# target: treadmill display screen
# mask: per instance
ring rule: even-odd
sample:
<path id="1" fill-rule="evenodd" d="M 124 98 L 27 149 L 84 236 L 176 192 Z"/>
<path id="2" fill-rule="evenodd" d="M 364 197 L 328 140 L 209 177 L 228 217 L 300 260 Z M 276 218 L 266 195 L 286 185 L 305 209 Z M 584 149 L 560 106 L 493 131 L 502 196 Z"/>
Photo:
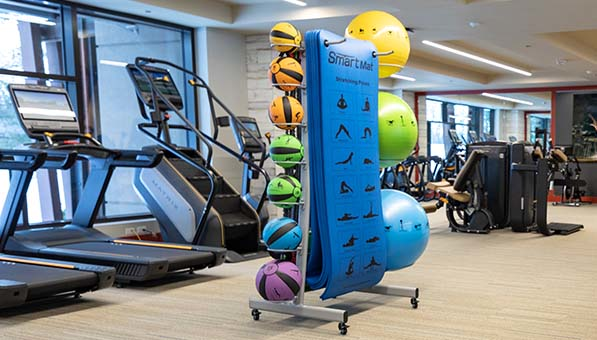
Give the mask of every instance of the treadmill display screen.
<path id="1" fill-rule="evenodd" d="M 30 120 L 48 120 L 57 121 L 76 122 L 76 116 L 67 97 L 66 93 L 43 92 L 23 90 L 15 90 L 14 95 L 17 101 L 18 110 L 23 119 Z"/>

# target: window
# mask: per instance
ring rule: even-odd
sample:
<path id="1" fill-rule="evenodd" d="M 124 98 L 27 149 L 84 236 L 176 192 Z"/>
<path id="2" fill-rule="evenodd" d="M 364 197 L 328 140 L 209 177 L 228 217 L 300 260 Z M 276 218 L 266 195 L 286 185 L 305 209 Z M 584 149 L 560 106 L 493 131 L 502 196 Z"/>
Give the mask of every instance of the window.
<path id="1" fill-rule="evenodd" d="M 426 110 L 428 125 L 428 156 L 439 156 L 443 158 L 447 155 L 452 145 L 448 132 L 451 129 L 456 130 L 457 134 L 463 142 L 468 143 L 472 140 L 468 131 L 475 131 L 480 138 L 486 134 L 491 135 L 494 129 L 494 109 L 482 108 L 461 104 L 457 104 L 430 99 L 426 100 Z"/>
<path id="2" fill-rule="evenodd" d="M 483 109 L 482 128 L 482 130 L 483 134 L 492 135 L 494 134 L 493 128 L 494 128 L 493 124 L 494 116 L 494 110 L 488 109 Z"/>
<path id="3" fill-rule="evenodd" d="M 92 133 L 108 147 L 134 149 L 151 144 L 149 139 L 137 131 L 136 126 L 141 120 L 134 91 L 124 68 L 115 66 L 108 61 L 133 62 L 135 57 L 140 55 L 166 59 L 189 69 L 193 69 L 192 29 L 139 18 L 91 9 L 83 5 L 55 1 L 22 1 L 0 0 L 0 29 L 2 36 L 0 47 L 0 148 L 14 148 L 30 141 L 20 127 L 7 87 L 9 83 L 33 83 L 67 88 L 84 131 Z M 21 219 L 25 225 L 71 218 L 81 187 L 74 184 L 84 181 L 87 173 L 86 164 L 79 164 L 69 171 L 37 171 L 27 194 L 26 215 Z M 132 185 L 133 169 L 119 170 L 113 177 L 99 218 L 148 213 L 143 202 L 137 198 Z M 190 120 L 195 121 L 194 94 L 187 88 L 180 88 L 185 100 L 185 113 Z M 7 171 L 0 171 L 0 204 L 4 203 L 10 177 Z M 185 132 L 173 132 L 173 138 L 181 145 L 194 145 Z M 173 78 L 179 86 L 186 81 L 180 73 L 173 72 Z"/>
<path id="4" fill-rule="evenodd" d="M 137 56 L 148 56 L 166 60 L 192 69 L 192 62 L 186 50 L 190 47 L 190 31 L 144 23 L 123 18 L 114 18 L 89 12 L 85 12 L 78 17 L 80 43 L 83 51 L 85 80 L 83 86 L 85 90 L 84 106 L 89 108 L 86 113 L 86 120 L 93 123 L 92 131 L 105 146 L 112 148 L 139 149 L 153 143 L 149 138 L 137 130 L 137 124 L 144 121 L 140 115 L 137 98 L 131 81 L 124 66 L 129 63 L 133 63 Z M 145 203 L 138 197 L 132 185 L 135 170 L 130 168 L 122 168 L 116 170 L 106 193 L 104 208 L 100 213 L 103 217 L 148 213 Z M 170 70 L 173 77 L 183 96 L 193 97 L 192 93 L 188 93 L 184 75 L 180 71 Z M 186 132 L 181 130 L 172 130 L 171 136 L 174 142 L 182 146 L 188 145 Z M 194 117 L 194 105 L 189 100 L 185 106 L 187 117 Z M 180 119 L 173 114 L 171 124 L 181 124 Z"/>
<path id="5" fill-rule="evenodd" d="M 443 121 L 442 108 L 442 102 L 431 100 L 426 100 L 426 117 L 427 121 L 441 122 Z"/>
<path id="6" fill-rule="evenodd" d="M 0 5 L 0 30 L 2 34 L 2 43 L 0 47 L 0 68 L 8 70 L 50 74 L 63 74 L 62 41 L 62 24 L 58 5 L 34 6 L 14 3 L 14 5 Z"/>
<path id="7" fill-rule="evenodd" d="M 9 2 L 3 2 L 0 6 L 0 30 L 2 34 L 2 44 L 0 44 L 0 148 L 12 149 L 30 141 L 20 126 L 12 101 L 8 92 L 8 83 L 30 83 L 64 87 L 70 78 L 65 73 L 63 52 L 62 23 L 59 5 L 47 4 L 41 6 Z M 65 202 L 64 198 L 70 187 L 70 179 L 64 180 L 62 174 L 44 170 L 36 173 L 31 183 L 27 196 L 26 213 L 23 219 L 24 224 L 65 219 L 66 215 Z M 7 171 L 0 171 L 0 206 L 4 205 L 11 177 Z M 52 79 L 62 79 L 67 81 L 57 81 Z"/>

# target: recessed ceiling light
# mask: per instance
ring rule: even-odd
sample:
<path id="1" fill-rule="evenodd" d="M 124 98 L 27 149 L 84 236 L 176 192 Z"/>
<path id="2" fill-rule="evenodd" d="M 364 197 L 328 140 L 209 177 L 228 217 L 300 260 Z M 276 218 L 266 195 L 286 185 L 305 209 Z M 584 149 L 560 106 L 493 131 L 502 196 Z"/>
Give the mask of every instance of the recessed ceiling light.
<path id="1" fill-rule="evenodd" d="M 299 0 L 283 0 L 283 1 L 299 6 L 305 6 L 308 4 L 304 2 Z"/>
<path id="2" fill-rule="evenodd" d="M 416 79 L 412 77 L 405 76 L 396 74 L 392 74 L 391 76 L 390 74 L 390 78 L 398 79 L 403 80 L 414 82 L 416 81 Z"/>
<path id="3" fill-rule="evenodd" d="M 123 62 L 110 60 L 106 60 L 102 59 L 101 61 L 100 59 L 100 64 L 112 66 L 121 67 L 125 67 L 129 64 L 125 62 Z"/>
<path id="4" fill-rule="evenodd" d="M 480 94 L 483 96 L 495 99 L 503 100 L 521 104 L 522 104 L 531 106 L 535 104 L 532 102 L 521 100 L 509 97 L 502 96 L 488 93 L 483 92 L 485 93 Z"/>
<path id="5" fill-rule="evenodd" d="M 481 23 L 476 21 L 472 21 L 468 23 L 469 27 L 472 28 L 476 28 L 480 26 L 481 24 Z"/>
<path id="6" fill-rule="evenodd" d="M 488 64 L 492 66 L 500 68 L 516 73 L 526 76 L 532 76 L 532 73 L 513 67 L 491 60 L 482 57 L 466 52 L 459 50 L 440 44 L 426 40 L 423 40 L 422 43 L 426 45 L 446 51 L 452 53 L 474 60 Z"/>

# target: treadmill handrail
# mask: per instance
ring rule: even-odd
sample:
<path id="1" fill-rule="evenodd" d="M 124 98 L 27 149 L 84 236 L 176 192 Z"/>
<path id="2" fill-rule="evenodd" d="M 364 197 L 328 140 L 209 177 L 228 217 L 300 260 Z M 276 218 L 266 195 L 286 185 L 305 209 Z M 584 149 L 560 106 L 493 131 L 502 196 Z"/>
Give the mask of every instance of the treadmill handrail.
<path id="1" fill-rule="evenodd" d="M 212 115 L 212 119 L 215 119 L 215 110 L 213 106 L 214 99 L 226 113 L 253 139 L 262 146 L 260 159 L 266 159 L 266 150 L 265 143 L 259 139 L 248 129 L 244 125 L 228 107 L 217 97 L 202 78 L 193 72 L 168 61 L 153 58 L 141 57 L 135 59 L 135 65 L 145 76 L 148 79 L 153 95 L 157 95 L 191 130 L 189 130 L 202 139 L 206 139 L 210 142 L 229 154 L 233 156 L 238 160 L 246 164 L 252 169 L 262 174 L 266 182 L 258 204 L 256 210 L 259 214 L 265 203 L 267 186 L 270 181 L 270 177 L 264 169 L 258 165 L 252 160 L 236 152 L 227 146 L 216 140 L 217 134 L 213 137 L 206 134 L 205 132 L 198 130 L 155 85 L 153 79 L 143 67 L 150 63 L 167 65 L 193 77 L 193 81 L 199 80 L 201 84 L 190 84 L 194 87 L 203 87 L 208 93 L 208 97 L 210 100 L 210 110 Z M 211 155 L 207 160 L 207 164 L 211 164 Z"/>
<path id="2" fill-rule="evenodd" d="M 43 165 L 47 158 L 47 153 L 42 151 L 36 150 L 5 150 L 3 148 L 0 152 L 0 169 L 6 170 L 23 171 L 33 171 L 39 169 Z M 16 158 L 23 157 L 30 158 L 27 160 L 20 160 Z"/>
<path id="3" fill-rule="evenodd" d="M 41 168 L 48 169 L 58 169 L 63 170 L 70 169 L 75 163 L 78 157 L 78 153 L 74 151 L 47 150 L 46 150 L 45 151 L 47 154 L 47 158 Z"/>

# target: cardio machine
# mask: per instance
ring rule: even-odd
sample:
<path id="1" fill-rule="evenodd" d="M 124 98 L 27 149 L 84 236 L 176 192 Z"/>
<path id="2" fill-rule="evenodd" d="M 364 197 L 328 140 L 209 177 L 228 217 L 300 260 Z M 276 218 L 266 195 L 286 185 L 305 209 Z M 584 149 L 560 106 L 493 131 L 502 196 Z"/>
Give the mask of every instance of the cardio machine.
<path id="1" fill-rule="evenodd" d="M 444 178 L 449 179 L 455 178 L 463 166 L 465 161 L 466 146 L 462 140 L 459 136 L 455 129 L 448 129 L 448 135 L 451 142 L 451 146 L 444 160 L 443 168 L 444 174 Z"/>
<path id="2" fill-rule="evenodd" d="M 147 148 L 164 151 L 165 157 L 155 168 L 141 168 L 136 171 L 134 183 L 136 190 L 160 224 L 162 237 L 167 241 L 182 243 L 221 246 L 227 249 L 227 261 L 236 262 L 267 255 L 261 241 L 261 229 L 269 218 L 265 204 L 265 187 L 259 198 L 255 197 L 250 193 L 251 181 L 262 177 L 267 185 L 269 178 L 262 165 L 266 159 L 266 147 L 254 118 L 236 116 L 215 96 L 205 82 L 195 74 L 168 62 L 152 59 L 151 63 L 169 65 L 191 76 L 190 86 L 207 90 L 214 132 L 211 136 L 199 130 L 180 112 L 183 108 L 183 101 L 168 69 L 148 65 L 149 59 L 138 58 L 137 63 L 128 65 L 127 69 L 136 91 L 141 114 L 148 122 L 139 124 L 138 129 L 158 144 Z M 214 145 L 243 163 L 243 181 L 241 194 L 232 186 L 212 164 Z M 175 129 L 182 130 L 192 134 L 206 146 L 207 154 L 203 154 L 197 149 L 176 145 L 170 137 L 170 131 Z M 219 127 L 231 127 L 240 151 L 235 151 L 217 140 Z M 171 114 L 177 115 L 185 124 L 177 125 L 169 122 Z M 215 103 L 227 114 L 217 117 L 215 111 Z"/>
<path id="3" fill-rule="evenodd" d="M 15 256 L 3 253 L 6 240 L 11 231 L 9 227 L 15 225 L 18 221 L 21 209 L 26 199 L 27 189 L 32 178 L 34 171 L 41 167 L 50 168 L 55 165 L 60 168 L 71 166 L 76 157 L 75 153 L 58 156 L 56 161 L 49 159 L 47 153 L 29 150 L 0 150 L 0 170 L 11 170 L 11 184 L 0 219 L 0 309 L 20 306 L 30 302 L 52 298 L 71 296 L 77 297 L 81 294 L 90 291 L 111 287 L 115 278 L 115 268 L 70 262 L 49 260 L 32 257 Z"/>
<path id="4" fill-rule="evenodd" d="M 11 254 L 40 257 L 114 267 L 116 268 L 116 281 L 120 284 L 135 281 L 145 281 L 161 278 L 170 273 L 184 271 L 191 271 L 221 264 L 224 260 L 225 250 L 221 248 L 141 241 L 121 240 L 114 239 L 92 227 L 95 220 L 114 170 L 118 167 L 153 167 L 162 159 L 162 153 L 145 151 L 108 149 L 88 134 L 80 134 L 79 124 L 66 90 L 59 88 L 35 85 L 19 85 L 13 84 L 8 86 L 16 109 L 18 120 L 28 136 L 37 142 L 28 146 L 32 150 L 53 151 L 72 151 L 77 153 L 78 159 L 88 163 L 90 171 L 79 201 L 69 225 L 46 228 L 36 228 L 16 231 L 16 218 L 7 227 L 5 251 Z"/>

